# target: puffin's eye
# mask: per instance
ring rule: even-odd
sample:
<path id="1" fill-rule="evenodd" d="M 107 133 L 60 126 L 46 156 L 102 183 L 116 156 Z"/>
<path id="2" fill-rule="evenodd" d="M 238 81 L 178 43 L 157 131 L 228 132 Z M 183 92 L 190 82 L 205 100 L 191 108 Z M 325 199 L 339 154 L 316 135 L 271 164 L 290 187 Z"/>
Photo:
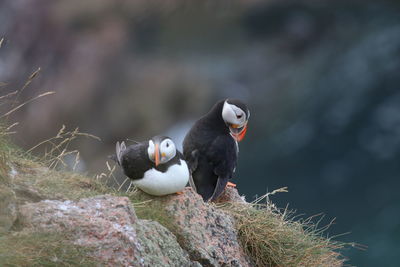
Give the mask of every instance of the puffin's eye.
<path id="1" fill-rule="evenodd" d="M 239 119 L 242 118 L 243 114 L 239 114 L 241 115 L 237 115 L 235 116 Z"/>
<path id="2" fill-rule="evenodd" d="M 167 142 L 166 145 L 167 149 L 169 146 L 169 142 Z"/>

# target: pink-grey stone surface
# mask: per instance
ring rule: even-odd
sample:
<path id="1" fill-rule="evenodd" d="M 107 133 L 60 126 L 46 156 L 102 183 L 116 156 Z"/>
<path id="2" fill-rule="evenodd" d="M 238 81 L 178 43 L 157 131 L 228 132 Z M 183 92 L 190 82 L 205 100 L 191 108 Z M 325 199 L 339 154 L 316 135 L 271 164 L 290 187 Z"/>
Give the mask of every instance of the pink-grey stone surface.
<path id="1" fill-rule="evenodd" d="M 91 248 L 94 257 L 108 266 L 196 266 L 197 263 L 190 261 L 187 253 L 179 246 L 174 235 L 159 223 L 145 220 L 139 220 L 136 216 L 129 199 L 125 197 L 100 196 L 81 200 L 76 202 L 71 201 L 46 200 L 39 202 L 26 204 L 20 207 L 20 218 L 25 227 L 29 227 L 39 231 L 53 231 L 66 233 L 71 236 L 74 244 Z"/>
<path id="2" fill-rule="evenodd" d="M 172 222 L 175 226 L 174 232 L 177 237 L 182 248 L 186 250 L 189 254 L 191 259 L 198 262 L 203 266 L 252 266 L 250 259 L 245 254 L 240 245 L 234 225 L 233 219 L 227 214 L 216 208 L 214 204 L 204 202 L 201 197 L 190 188 L 186 188 L 183 194 L 177 196 L 176 194 L 163 197 L 154 197 L 146 196 L 145 193 L 138 193 L 152 200 L 154 208 L 163 209 L 169 215 Z M 232 194 L 237 193 L 235 199 L 240 198 L 236 189 L 232 189 Z"/>

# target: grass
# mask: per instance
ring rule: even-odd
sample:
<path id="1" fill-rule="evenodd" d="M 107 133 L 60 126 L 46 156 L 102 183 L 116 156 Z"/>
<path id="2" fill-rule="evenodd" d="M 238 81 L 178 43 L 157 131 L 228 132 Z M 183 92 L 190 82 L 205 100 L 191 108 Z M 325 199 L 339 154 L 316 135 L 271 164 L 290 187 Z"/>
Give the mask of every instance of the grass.
<path id="1" fill-rule="evenodd" d="M 106 186 L 102 179 L 96 179 L 77 173 L 61 170 L 50 169 L 40 158 L 26 153 L 15 147 L 6 139 L 0 139 L 0 183 L 7 185 L 14 188 L 18 188 L 20 193 L 32 191 L 33 190 L 44 199 L 68 199 L 75 200 L 86 197 L 109 193 L 114 191 Z M 13 170 L 14 174 L 12 180 L 10 184 L 10 171 Z M 54 165 L 56 161 L 61 161 L 61 157 L 50 162 Z"/>
<path id="2" fill-rule="evenodd" d="M 15 146 L 9 141 L 8 128 L 0 124 L 0 183 L 7 184 L 10 182 L 8 172 L 9 174 L 10 166 L 9 168 L 10 155 L 16 153 L 17 150 Z"/>
<path id="3" fill-rule="evenodd" d="M 318 224 L 311 223 L 313 218 L 305 220 L 294 220 L 293 215 L 286 210 L 281 211 L 274 206 L 268 199 L 269 193 L 253 202 L 246 204 L 232 203 L 221 206 L 220 208 L 235 218 L 236 227 L 241 244 L 245 251 L 253 260 L 257 266 L 298 267 L 298 266 L 317 267 L 323 266 L 336 267 L 343 266 L 345 258 L 341 256 L 340 251 L 347 245 L 343 243 L 335 241 L 322 235 L 328 227 L 318 228 Z M 260 202 L 266 199 L 265 203 Z"/>
<path id="4" fill-rule="evenodd" d="M 8 174 L 9 168 L 7 162 L 7 156 L 0 148 L 0 184 L 9 184 L 9 179 Z"/>
<path id="5" fill-rule="evenodd" d="M 99 263 L 93 258 L 89 256 L 90 252 L 90 249 L 80 247 L 72 244 L 67 237 L 59 233 L 29 232 L 24 232 L 24 231 L 12 235 L 8 235 L 0 237 L 0 266 L 9 267 L 38 266 L 99 266 Z"/>
<path id="6" fill-rule="evenodd" d="M 32 168 L 31 166 L 35 164 L 29 161 L 24 163 L 18 162 L 17 171 L 23 175 L 17 175 L 14 183 L 25 186 L 28 188 L 33 188 L 37 190 L 39 194 L 48 199 L 66 199 L 77 200 L 81 198 L 91 197 L 97 195 L 111 193 L 113 190 L 109 188 L 102 182 L 86 176 L 77 173 L 73 173 L 65 171 L 59 171 L 47 169 L 46 167 L 38 167 Z"/>

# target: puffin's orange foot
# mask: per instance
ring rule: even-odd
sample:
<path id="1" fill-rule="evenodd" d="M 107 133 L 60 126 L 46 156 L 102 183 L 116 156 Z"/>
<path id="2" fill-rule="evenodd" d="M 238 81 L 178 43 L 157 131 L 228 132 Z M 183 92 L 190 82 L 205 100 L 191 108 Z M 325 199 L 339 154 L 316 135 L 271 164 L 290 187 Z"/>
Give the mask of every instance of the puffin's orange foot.
<path id="1" fill-rule="evenodd" d="M 175 193 L 178 195 L 181 195 L 185 193 L 182 191 L 180 191 Z"/>
<path id="2" fill-rule="evenodd" d="M 236 184 L 229 182 L 228 182 L 226 186 L 228 187 L 232 187 L 235 188 L 236 186 Z"/>

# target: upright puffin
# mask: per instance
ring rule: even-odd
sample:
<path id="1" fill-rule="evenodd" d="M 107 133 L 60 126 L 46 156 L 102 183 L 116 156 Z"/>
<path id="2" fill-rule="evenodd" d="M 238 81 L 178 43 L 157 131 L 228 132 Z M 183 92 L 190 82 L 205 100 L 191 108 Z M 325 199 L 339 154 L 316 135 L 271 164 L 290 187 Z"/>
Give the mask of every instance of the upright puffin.
<path id="1" fill-rule="evenodd" d="M 245 104 L 239 100 L 235 99 L 226 99 L 218 102 L 213 106 L 211 110 L 197 121 L 186 135 L 183 144 L 183 154 L 188 164 L 191 175 L 190 180 L 190 185 L 203 197 L 204 201 L 215 200 L 223 191 L 229 179 L 231 179 L 236 167 L 239 149 L 238 142 L 242 140 L 246 133 L 248 120 L 250 116 L 249 110 Z"/>
<path id="2" fill-rule="evenodd" d="M 126 147 L 125 143 L 116 142 L 116 155 L 111 157 L 121 166 L 126 176 L 130 178 L 133 184 L 143 191 L 151 195 L 159 196 L 181 192 L 189 181 L 189 172 L 188 167 L 182 155 L 176 148 L 174 143 L 169 137 L 161 136 L 156 136 L 145 142 L 139 142 L 133 145 Z"/>

